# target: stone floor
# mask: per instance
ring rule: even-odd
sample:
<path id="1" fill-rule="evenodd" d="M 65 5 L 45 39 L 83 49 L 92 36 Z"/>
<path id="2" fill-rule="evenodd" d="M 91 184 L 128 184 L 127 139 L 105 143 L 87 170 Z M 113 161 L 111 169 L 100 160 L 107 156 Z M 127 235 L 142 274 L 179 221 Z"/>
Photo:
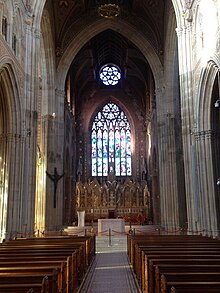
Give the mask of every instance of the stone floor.
<path id="1" fill-rule="evenodd" d="M 141 293 L 134 275 L 129 264 L 127 256 L 127 235 L 115 235 L 110 238 L 107 236 L 96 236 L 96 254 L 95 259 L 91 267 L 88 272 L 86 277 L 78 293 Z"/>

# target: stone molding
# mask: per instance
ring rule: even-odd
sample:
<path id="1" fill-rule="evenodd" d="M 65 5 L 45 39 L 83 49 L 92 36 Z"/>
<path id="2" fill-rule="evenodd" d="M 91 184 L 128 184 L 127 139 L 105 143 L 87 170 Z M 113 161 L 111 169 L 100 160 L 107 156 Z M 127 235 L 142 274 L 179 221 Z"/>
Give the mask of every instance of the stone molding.
<path id="1" fill-rule="evenodd" d="M 24 135 L 13 133 L 4 133 L 0 134 L 0 142 L 6 141 L 13 142 L 17 142 L 15 143 L 22 142 L 23 142 L 25 137 Z"/>
<path id="2" fill-rule="evenodd" d="M 199 141 L 207 139 L 212 139 L 216 137 L 217 136 L 217 132 L 213 130 L 206 130 L 202 131 L 193 133 L 194 136 L 196 141 Z"/>

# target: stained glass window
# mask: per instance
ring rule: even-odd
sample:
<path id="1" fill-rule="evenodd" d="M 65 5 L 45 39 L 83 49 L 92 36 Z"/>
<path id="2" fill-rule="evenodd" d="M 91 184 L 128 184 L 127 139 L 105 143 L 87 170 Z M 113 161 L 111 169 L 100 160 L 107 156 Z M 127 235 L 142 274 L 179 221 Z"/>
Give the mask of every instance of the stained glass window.
<path id="1" fill-rule="evenodd" d="M 107 176 L 110 170 L 109 169 L 113 167 L 115 176 L 131 176 L 131 131 L 129 122 L 124 112 L 114 103 L 110 102 L 103 107 L 97 114 L 93 121 L 91 135 L 92 157 L 92 176 Z"/>
<path id="2" fill-rule="evenodd" d="M 103 84 L 108 85 L 116 85 L 121 78 L 121 74 L 120 70 L 116 65 L 110 64 L 108 65 L 106 65 L 101 68 L 99 74 L 101 81 L 102 79 Z"/>

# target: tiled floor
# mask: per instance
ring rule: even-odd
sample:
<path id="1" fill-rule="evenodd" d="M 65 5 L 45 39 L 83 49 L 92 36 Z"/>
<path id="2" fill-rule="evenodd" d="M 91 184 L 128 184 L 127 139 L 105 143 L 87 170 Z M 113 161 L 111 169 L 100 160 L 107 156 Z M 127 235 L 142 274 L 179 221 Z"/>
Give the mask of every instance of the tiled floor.
<path id="1" fill-rule="evenodd" d="M 130 267 L 127 256 L 127 241 L 126 234 L 122 236 L 114 236 L 110 239 L 106 236 L 97 236 L 96 247 L 96 255 L 95 259 L 79 292 L 82 293 L 139 293 L 141 292 L 137 285 L 137 283 L 133 274 Z"/>

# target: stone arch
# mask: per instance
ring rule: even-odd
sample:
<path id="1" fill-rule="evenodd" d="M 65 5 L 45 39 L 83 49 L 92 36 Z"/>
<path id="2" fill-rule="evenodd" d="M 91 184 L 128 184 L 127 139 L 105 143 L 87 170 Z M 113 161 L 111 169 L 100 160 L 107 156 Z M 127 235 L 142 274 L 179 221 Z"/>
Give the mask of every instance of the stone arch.
<path id="1" fill-rule="evenodd" d="M 186 17 L 187 12 L 192 13 L 190 12 L 191 6 L 194 0 L 172 0 L 172 1 L 176 16 L 177 26 L 180 27 L 184 24 Z"/>
<path id="2" fill-rule="evenodd" d="M 130 124 L 131 128 L 132 135 L 134 138 L 133 145 L 135 145 L 135 141 L 137 126 L 135 129 L 135 125 L 134 118 L 131 114 L 133 109 L 129 109 L 127 105 L 116 96 L 108 95 L 104 94 L 103 97 L 100 93 L 98 97 L 99 102 L 91 102 L 89 105 L 85 106 L 84 113 L 83 117 L 81 117 L 83 121 L 83 125 L 85 133 L 88 133 L 88 137 L 87 142 L 89 146 L 90 144 L 90 134 L 92 123 L 96 115 L 101 108 L 111 100 L 114 103 L 120 107 L 124 112 Z M 88 153 L 90 154 L 90 152 L 88 148 Z M 90 155 L 88 159 L 89 160 Z"/>
<path id="3" fill-rule="evenodd" d="M 161 83 L 162 77 L 162 73 L 163 69 L 160 61 L 152 46 L 146 39 L 144 35 L 143 35 L 131 26 L 125 22 L 121 20 L 117 22 L 107 22 L 104 20 L 99 20 L 90 25 L 89 28 L 90 33 L 89 35 L 90 39 L 100 33 L 108 29 L 119 32 L 123 36 L 127 38 L 138 47 L 149 63 L 155 79 L 159 83 Z M 58 66 L 57 71 L 57 84 L 58 89 L 64 89 L 65 80 L 69 67 L 72 61 L 80 50 L 88 41 L 88 28 L 86 27 L 73 39 L 67 48 L 64 52 Z"/>
<path id="4" fill-rule="evenodd" d="M 198 131 L 204 131 L 210 129 L 211 129 L 211 109 L 214 105 L 211 104 L 212 98 L 211 100 L 213 87 L 218 70 L 219 72 L 220 64 L 220 60 L 211 61 L 211 59 L 207 66 L 201 73 L 199 85 L 199 89 L 200 89 L 197 97 L 196 106 L 196 117 L 198 117 L 196 121 Z"/>
<path id="5" fill-rule="evenodd" d="M 104 98 L 103 97 L 102 101 L 96 104 L 92 111 L 90 111 L 90 116 L 88 119 L 86 129 L 85 129 L 87 134 L 88 132 L 87 141 L 87 150 L 88 156 L 87 161 L 91 161 L 91 134 L 92 124 L 97 114 L 104 106 L 110 102 L 110 101 L 116 105 L 123 111 L 126 116 L 130 126 L 131 132 L 133 149 L 135 149 L 135 139 L 136 135 L 135 134 L 135 130 L 137 130 L 137 126 L 135 128 L 134 117 L 132 117 L 131 112 L 125 104 L 115 97 L 113 96 L 108 96 Z M 134 174 L 133 169 L 137 169 L 134 167 L 136 159 L 135 158 L 135 154 L 134 156 L 135 151 L 133 151 L 132 156 L 133 157 L 132 162 L 132 174 Z M 89 164 L 88 168 L 89 170 L 91 166 Z M 140 151 L 136 151 L 137 154 Z"/>
<path id="6" fill-rule="evenodd" d="M 26 5 L 30 15 L 31 16 L 33 17 L 33 26 L 37 28 L 38 29 L 40 29 L 41 21 L 44 7 L 47 0 L 27 0 L 28 4 L 29 5 Z"/>
<path id="7" fill-rule="evenodd" d="M 7 235 L 7 231 L 19 231 L 21 228 L 22 211 L 20 206 L 16 205 L 12 206 L 14 202 L 21 202 L 22 180 L 21 167 L 23 155 L 23 143 L 24 135 L 22 122 L 20 96 L 18 82 L 13 64 L 7 57 L 0 60 L 0 137 L 0 184 L 0 195 L 1 199 L 0 206 L 0 236 L 1 240 L 10 236 L 11 235 Z"/>
<path id="8" fill-rule="evenodd" d="M 33 11 L 33 15 L 35 15 L 35 19 L 34 21 L 36 26 L 40 24 L 40 21 L 43 9 L 46 2 L 46 0 L 27 0 L 28 5 L 26 5 L 29 10 L 31 9 Z M 177 20 L 178 24 L 181 22 L 183 12 L 185 8 L 187 0 L 171 0 L 174 7 Z M 189 2 L 193 2 L 192 0 Z"/>
<path id="9" fill-rule="evenodd" d="M 44 98 L 42 110 L 42 114 L 45 115 L 55 112 L 54 90 L 55 86 L 54 75 L 55 77 L 55 63 L 53 58 L 56 54 L 52 51 L 53 45 L 53 40 L 51 28 L 50 18 L 48 14 L 48 11 L 44 11 L 42 18 L 41 24 L 41 28 L 42 36 L 40 47 L 40 52 L 44 59 L 43 62 L 41 60 L 39 63 L 40 68 L 39 77 L 41 85 L 42 94 L 42 98 Z"/>
<path id="10" fill-rule="evenodd" d="M 209 229 L 213 235 L 217 235 L 220 223 L 219 216 L 219 189 L 217 189 L 216 183 L 220 170 L 218 165 L 219 159 L 219 135 L 216 131 L 215 127 L 213 127 L 213 118 L 219 117 L 219 108 L 214 108 L 215 100 L 213 96 L 213 90 L 216 86 L 216 81 L 220 63 L 218 58 L 215 57 L 209 61 L 205 69 L 201 73 L 199 85 L 199 90 L 196 102 L 196 124 L 197 128 L 195 134 L 195 145 L 197 153 L 196 169 L 197 169 L 196 177 L 199 193 L 196 199 L 198 207 L 196 216 L 198 223 L 198 229 L 205 231 Z M 219 124 L 219 118 L 215 121 Z"/>
<path id="11" fill-rule="evenodd" d="M 22 130 L 21 119 L 22 121 L 21 112 L 22 108 L 20 98 L 21 95 L 18 84 L 19 84 L 14 64 L 13 63 L 9 58 L 5 57 L 3 57 L 0 61 L 0 75 L 1 79 L 0 84 L 4 86 L 4 91 L 6 95 L 7 99 L 7 113 L 9 120 L 7 131 L 9 131 L 12 133 L 18 133 L 22 136 Z"/>
<path id="12" fill-rule="evenodd" d="M 132 131 L 135 131 L 134 122 L 134 120 L 130 113 L 130 111 L 123 101 L 121 101 L 114 96 L 110 96 L 108 95 L 100 101 L 94 108 L 93 111 L 90 111 L 90 115 L 91 114 L 87 121 L 85 129 L 86 131 L 90 131 L 91 130 L 91 126 L 94 119 L 99 110 L 111 100 L 114 103 L 121 108 L 127 117 L 131 126 Z"/>

